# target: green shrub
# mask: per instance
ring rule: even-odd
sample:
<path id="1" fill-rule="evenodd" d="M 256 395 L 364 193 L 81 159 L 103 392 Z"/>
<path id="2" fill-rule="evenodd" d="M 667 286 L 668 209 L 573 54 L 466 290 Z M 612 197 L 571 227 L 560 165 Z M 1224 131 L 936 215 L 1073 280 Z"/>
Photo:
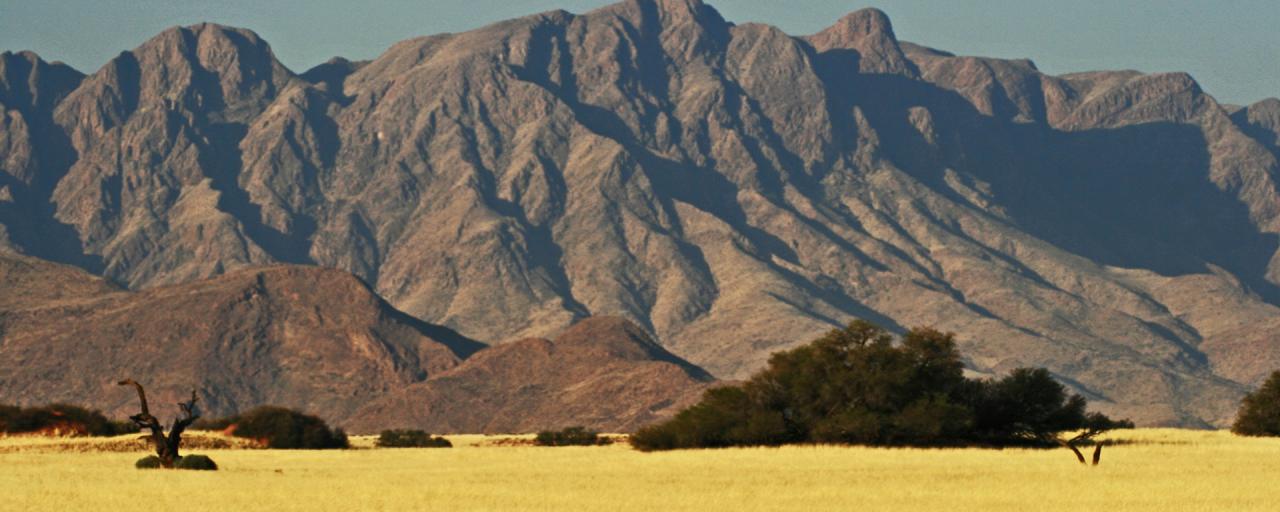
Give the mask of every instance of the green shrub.
<path id="1" fill-rule="evenodd" d="M 381 447 L 411 447 L 434 448 L 449 448 L 453 446 L 450 441 L 442 437 L 433 437 L 425 431 L 419 430 L 384 430 L 380 434 L 376 442 L 376 446 Z"/>
<path id="2" fill-rule="evenodd" d="M 1280 436 L 1280 371 L 1273 372 L 1262 387 L 1244 398 L 1231 431 L 1239 435 L 1254 436 Z"/>
<path id="3" fill-rule="evenodd" d="M 138 469 L 157 469 L 162 468 L 162 463 L 160 458 L 154 455 L 150 455 L 136 461 L 134 466 Z"/>
<path id="4" fill-rule="evenodd" d="M 1086 399 L 1077 395 L 1068 395 L 1064 387 L 1052 378 L 1049 370 L 1020 368 L 1000 380 L 976 382 L 970 392 L 970 405 L 974 411 L 975 420 L 971 435 L 974 440 L 1001 445 L 1022 444 L 1051 444 L 1059 432 L 1082 429 L 1109 430 L 1119 428 L 1133 428 L 1133 423 L 1126 421 L 1114 421 L 1098 413 L 1086 413 Z"/>
<path id="5" fill-rule="evenodd" d="M 580 426 L 576 426 L 557 431 L 543 431 L 538 433 L 535 439 L 535 444 L 541 446 L 588 446 L 602 444 L 602 440 L 597 432 L 588 430 Z"/>
<path id="6" fill-rule="evenodd" d="M 857 320 L 844 329 L 834 330 L 809 344 L 771 356 L 768 366 L 742 385 L 709 389 L 698 403 L 665 422 L 641 429 L 629 438 L 633 446 L 643 451 L 656 450 L 798 443 L 830 443 L 907 446 L 996 445 L 1054 445 L 1060 432 L 1083 429 L 1093 433 L 1133 424 L 1086 412 L 1085 398 L 1069 394 L 1045 369 L 1020 369 L 997 381 L 974 381 L 963 377 L 963 366 L 953 335 L 926 328 L 911 329 L 896 344 L 888 331 L 867 322 Z"/>
<path id="7" fill-rule="evenodd" d="M 218 468 L 215 462 L 207 456 L 198 454 L 193 454 L 180 457 L 175 461 L 174 469 L 191 470 L 217 470 Z M 136 469 L 162 469 L 163 465 L 160 458 L 154 455 L 150 455 L 135 462 Z"/>
<path id="8" fill-rule="evenodd" d="M 210 458 L 204 455 L 195 454 L 179 457 L 175 464 L 175 469 L 192 470 L 217 470 L 218 468 L 215 462 Z"/>
<path id="9" fill-rule="evenodd" d="M 324 449 L 347 448 L 349 444 L 346 434 L 340 429 L 330 429 L 325 422 L 317 417 L 280 407 L 270 406 L 261 406 L 242 414 L 207 423 L 218 425 L 235 425 L 233 435 L 238 437 L 264 440 L 269 448 L 282 449 Z"/>

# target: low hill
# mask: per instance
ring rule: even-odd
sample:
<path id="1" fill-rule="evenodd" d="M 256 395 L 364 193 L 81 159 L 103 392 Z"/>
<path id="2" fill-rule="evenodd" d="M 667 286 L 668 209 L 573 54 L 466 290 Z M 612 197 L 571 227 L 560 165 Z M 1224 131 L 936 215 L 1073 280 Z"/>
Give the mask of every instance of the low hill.
<path id="1" fill-rule="evenodd" d="M 446 328 L 421 322 L 389 306 L 361 280 L 343 271 L 301 266 L 276 266 L 235 271 L 216 278 L 137 292 L 126 291 L 76 268 L 24 256 L 0 255 L 0 364 L 0 403 L 32 405 L 56 402 L 83 404 L 119 418 L 137 412 L 135 394 L 113 383 L 130 376 L 144 382 L 163 419 L 172 404 L 196 388 L 206 417 L 222 416 L 267 403 L 301 409 L 341 426 L 369 432 L 401 426 L 444 432 L 511 432 L 580 424 L 611 431 L 630 430 L 690 403 L 713 378 L 661 348 L 633 323 L 617 318 L 591 318 L 574 325 L 554 340 L 528 339 L 490 348 Z"/>
<path id="2" fill-rule="evenodd" d="M 530 338 L 486 348 L 453 369 L 435 375 L 365 407 L 348 424 L 358 432 L 375 430 L 381 425 L 419 427 L 442 433 L 469 432 L 497 433 L 528 432 L 579 425 L 610 432 L 624 432 L 671 414 L 693 403 L 713 380 L 706 372 L 679 359 L 657 345 L 637 325 L 617 317 L 595 317 L 578 322 L 554 339 Z"/>
<path id="3" fill-rule="evenodd" d="M 195 388 L 200 392 L 205 416 L 221 415 L 265 403 L 301 408 L 331 419 L 340 419 L 365 402 L 381 394 L 451 368 L 482 345 L 445 328 L 427 324 L 399 312 L 371 292 L 365 283 L 345 272 L 310 267 L 280 266 L 237 271 L 213 279 L 137 292 L 120 291 L 100 279 L 73 268 L 24 257 L 0 256 L 0 280 L 6 287 L 5 297 L 24 297 L 19 301 L 0 299 L 0 403 L 33 404 L 63 402 L 91 405 L 117 417 L 136 412 L 136 396 L 114 382 L 128 376 L 144 382 L 155 404 L 171 404 Z"/>

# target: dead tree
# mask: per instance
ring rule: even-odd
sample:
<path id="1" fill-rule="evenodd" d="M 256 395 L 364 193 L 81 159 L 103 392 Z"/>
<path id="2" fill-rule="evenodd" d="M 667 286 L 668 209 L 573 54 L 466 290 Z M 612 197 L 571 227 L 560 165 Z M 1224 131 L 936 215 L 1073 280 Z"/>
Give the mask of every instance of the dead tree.
<path id="1" fill-rule="evenodd" d="M 179 450 L 182 432 L 199 417 L 195 406 L 197 399 L 196 392 L 193 390 L 189 401 L 177 404 L 183 413 L 183 417 L 175 419 L 167 435 L 158 419 L 150 413 L 145 393 L 143 386 L 132 379 L 126 379 L 118 382 L 118 385 L 131 385 L 135 387 L 140 401 L 141 413 L 128 417 L 141 428 L 150 430 L 150 437 L 162 467 L 172 469 L 179 458 Z"/>

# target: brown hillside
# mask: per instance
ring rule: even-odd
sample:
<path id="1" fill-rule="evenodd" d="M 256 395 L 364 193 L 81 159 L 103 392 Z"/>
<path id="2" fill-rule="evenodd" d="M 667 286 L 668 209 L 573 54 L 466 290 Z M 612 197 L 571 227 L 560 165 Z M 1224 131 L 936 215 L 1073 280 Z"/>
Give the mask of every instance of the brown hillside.
<path id="1" fill-rule="evenodd" d="M 5 295 L 26 297 L 20 308 L 0 307 L 0 403 L 37 404 L 56 402 L 86 404 L 118 417 L 136 412 L 136 397 L 114 382 L 128 376 L 144 382 L 158 404 L 172 404 L 195 388 L 207 416 L 223 415 L 265 403 L 296 407 L 333 420 L 341 419 L 371 398 L 447 370 L 481 346 L 445 328 L 425 324 L 391 308 L 354 277 L 341 271 L 285 266 L 237 271 L 217 278 L 139 292 L 114 291 L 103 285 L 72 300 L 61 298 L 36 302 L 50 282 L 101 284 L 99 279 L 69 268 L 0 256 L 0 282 L 5 283 Z"/>
<path id="2" fill-rule="evenodd" d="M 553 340 L 530 338 L 486 348 L 456 367 L 376 401 L 359 411 L 348 424 L 357 431 L 372 431 L 389 426 L 411 426 L 441 432 L 523 433 L 580 425 L 607 432 L 627 432 L 693 404 L 712 380 L 708 374 L 666 352 L 631 322 L 615 317 L 595 317 L 578 322 Z"/>

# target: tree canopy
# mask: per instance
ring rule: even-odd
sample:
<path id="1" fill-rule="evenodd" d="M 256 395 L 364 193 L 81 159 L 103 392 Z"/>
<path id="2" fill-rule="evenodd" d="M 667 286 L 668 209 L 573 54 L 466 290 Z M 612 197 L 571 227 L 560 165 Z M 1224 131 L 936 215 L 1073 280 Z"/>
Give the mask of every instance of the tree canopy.
<path id="1" fill-rule="evenodd" d="M 707 391 L 700 402 L 666 422 L 642 429 L 632 437 L 632 444 L 642 450 L 812 443 L 930 446 L 971 444 L 998 445 L 1055 445 L 1061 432 L 1082 430 L 1081 436 L 1090 437 L 1106 430 L 1131 424 L 1112 420 L 1101 414 L 1086 412 L 1086 399 L 1070 393 L 1044 369 L 1019 369 L 998 380 L 974 380 L 966 378 L 954 335 L 929 328 L 911 329 L 897 341 L 882 327 L 860 320 L 830 332 L 807 345 L 772 355 L 766 368 L 740 386 L 719 387 Z"/>
<path id="2" fill-rule="evenodd" d="M 1271 374 L 1261 388 L 1245 397 L 1231 430 L 1236 434 L 1252 436 L 1280 436 L 1280 370 Z"/>

